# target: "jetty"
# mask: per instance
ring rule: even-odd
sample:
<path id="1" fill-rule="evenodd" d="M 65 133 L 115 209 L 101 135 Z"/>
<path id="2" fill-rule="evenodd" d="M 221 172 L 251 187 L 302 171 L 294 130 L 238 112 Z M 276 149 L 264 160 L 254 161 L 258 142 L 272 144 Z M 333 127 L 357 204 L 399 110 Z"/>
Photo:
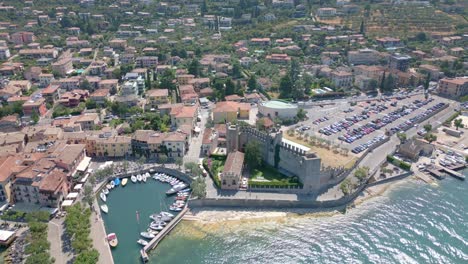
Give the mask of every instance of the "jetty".
<path id="1" fill-rule="evenodd" d="M 148 262 L 148 252 L 156 247 L 159 243 L 183 218 L 188 209 L 186 205 L 183 210 L 179 212 L 179 213 L 169 224 L 164 227 L 164 229 L 159 232 L 144 248 L 140 250 L 141 257 L 144 262 Z"/>
<path id="2" fill-rule="evenodd" d="M 433 168 L 434 169 L 427 169 L 427 170 L 431 175 L 440 180 L 444 178 L 443 172 L 442 174 L 440 170 L 441 169 L 437 169 Z"/>
<path id="3" fill-rule="evenodd" d="M 442 170 L 443 171 L 452 176 L 453 177 L 454 177 L 460 180 L 465 180 L 465 176 L 464 175 L 460 173 L 455 171 L 455 170 L 445 167 L 443 167 Z"/>

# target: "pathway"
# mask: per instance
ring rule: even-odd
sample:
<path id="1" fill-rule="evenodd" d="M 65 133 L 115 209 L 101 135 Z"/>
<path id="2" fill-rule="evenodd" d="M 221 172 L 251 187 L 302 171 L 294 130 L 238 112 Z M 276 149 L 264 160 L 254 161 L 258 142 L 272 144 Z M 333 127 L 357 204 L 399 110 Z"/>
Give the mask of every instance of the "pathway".
<path id="1" fill-rule="evenodd" d="M 63 219 L 54 219 L 48 222 L 48 232 L 47 236 L 50 243 L 50 252 L 51 256 L 55 258 L 56 263 L 68 263 L 72 261 L 73 255 L 71 251 L 71 247 L 69 245 L 68 250 L 66 246 L 67 245 L 63 245 L 64 230 L 64 223 Z"/>
<path id="2" fill-rule="evenodd" d="M 98 211 L 94 212 L 92 210 L 91 219 L 91 237 L 93 241 L 93 246 L 99 253 L 99 259 L 98 264 L 112 264 L 114 263 L 110 248 L 106 240 L 106 236 L 107 236 L 103 221 L 99 210 L 99 206 L 96 200 L 94 200 L 93 208 Z"/>

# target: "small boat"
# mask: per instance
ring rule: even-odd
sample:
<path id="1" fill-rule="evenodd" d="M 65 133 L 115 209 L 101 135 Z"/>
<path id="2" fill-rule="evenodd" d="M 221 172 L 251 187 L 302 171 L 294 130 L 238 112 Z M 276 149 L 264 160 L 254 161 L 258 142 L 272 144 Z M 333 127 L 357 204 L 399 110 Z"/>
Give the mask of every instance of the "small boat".
<path id="1" fill-rule="evenodd" d="M 184 183 L 180 184 L 174 186 L 169 190 L 166 192 L 166 195 L 171 195 L 176 193 L 182 190 L 183 189 L 184 189 L 188 186 Z"/>
<path id="2" fill-rule="evenodd" d="M 115 184 L 113 180 L 110 184 L 111 185 L 111 189 L 113 189 L 115 186 Z"/>
<path id="3" fill-rule="evenodd" d="M 107 235 L 107 239 L 110 246 L 112 247 L 116 247 L 118 245 L 118 241 L 117 237 L 115 233 L 111 233 Z"/>
<path id="4" fill-rule="evenodd" d="M 151 225 L 158 226 L 165 226 L 167 225 L 166 222 L 162 221 L 155 221 L 151 222 Z"/>
<path id="5" fill-rule="evenodd" d="M 123 187 L 127 184 L 128 180 L 127 178 L 124 178 L 121 183 L 122 187 Z"/>
<path id="6" fill-rule="evenodd" d="M 145 175 L 144 175 L 142 177 L 143 182 L 147 183 L 146 182 L 147 180 L 147 176 Z"/>
<path id="7" fill-rule="evenodd" d="M 164 229 L 164 227 L 159 225 L 152 225 L 151 223 L 150 228 L 157 231 L 160 231 Z"/>
<path id="8" fill-rule="evenodd" d="M 137 177 L 138 182 L 141 182 L 143 178 L 142 179 L 142 175 L 138 174 Z"/>
<path id="9" fill-rule="evenodd" d="M 108 191 L 112 189 L 112 188 L 111 184 L 107 184 L 106 187 Z"/>
<path id="10" fill-rule="evenodd" d="M 143 246 L 145 246 L 149 243 L 147 241 L 142 239 L 138 239 L 137 243 Z"/>
<path id="11" fill-rule="evenodd" d="M 178 207 L 171 206 L 169 209 L 169 210 L 174 211 L 178 212 L 176 211 L 182 211 L 182 208 Z"/>
<path id="12" fill-rule="evenodd" d="M 162 211 L 160 214 L 160 215 L 170 217 L 172 218 L 175 217 L 174 214 L 172 214 L 168 212 Z"/>
<path id="13" fill-rule="evenodd" d="M 106 195 L 110 194 L 109 193 L 109 190 L 106 188 L 104 188 L 102 192 Z"/>
<path id="14" fill-rule="evenodd" d="M 133 175 L 131 177 L 131 181 L 134 183 L 138 182 L 137 181 L 137 177 Z"/>
<path id="15" fill-rule="evenodd" d="M 106 204 L 104 204 L 100 206 L 101 210 L 105 213 L 108 213 L 109 210 Z"/>
<path id="16" fill-rule="evenodd" d="M 141 232 L 140 235 L 145 238 L 149 239 L 153 239 L 155 236 L 155 234 L 148 232 Z"/>
<path id="17" fill-rule="evenodd" d="M 102 191 L 99 195 L 102 201 L 106 202 L 107 198 L 105 194 L 104 194 Z"/>
<path id="18" fill-rule="evenodd" d="M 116 186 L 120 185 L 121 182 L 119 178 L 117 178 L 113 181 L 115 186 Z"/>
<path id="19" fill-rule="evenodd" d="M 147 232 L 154 235 L 156 235 L 160 232 L 150 229 L 152 228 L 147 228 Z"/>
<path id="20" fill-rule="evenodd" d="M 177 195 L 176 200 L 181 201 L 185 201 L 187 198 L 187 196 L 178 196 Z"/>

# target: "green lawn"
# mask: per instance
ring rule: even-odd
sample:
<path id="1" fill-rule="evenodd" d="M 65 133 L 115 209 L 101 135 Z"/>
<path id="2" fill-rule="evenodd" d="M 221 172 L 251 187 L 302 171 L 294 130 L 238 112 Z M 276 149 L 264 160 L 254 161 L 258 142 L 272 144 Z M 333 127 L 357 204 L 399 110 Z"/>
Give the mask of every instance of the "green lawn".
<path id="1" fill-rule="evenodd" d="M 284 175 L 279 172 L 273 167 L 265 165 L 259 168 L 258 168 L 251 171 L 251 179 L 249 180 L 249 184 L 254 185 L 289 185 L 294 186 L 301 185 L 297 177 L 288 177 Z"/>

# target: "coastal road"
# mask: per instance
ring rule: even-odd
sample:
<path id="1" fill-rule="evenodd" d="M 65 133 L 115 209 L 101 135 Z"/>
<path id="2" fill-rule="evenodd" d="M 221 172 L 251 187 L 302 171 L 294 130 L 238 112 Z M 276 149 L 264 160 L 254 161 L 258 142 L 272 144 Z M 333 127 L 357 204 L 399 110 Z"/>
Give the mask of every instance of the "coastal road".
<path id="1" fill-rule="evenodd" d="M 113 264 L 114 262 L 112 254 L 109 246 L 106 240 L 106 232 L 102 218 L 99 209 L 99 205 L 95 199 L 93 206 L 97 211 L 92 211 L 91 217 L 90 222 L 91 220 L 91 238 L 93 242 L 93 246 L 99 253 L 99 259 L 98 264 Z M 60 261 L 56 263 L 61 263 Z"/>

